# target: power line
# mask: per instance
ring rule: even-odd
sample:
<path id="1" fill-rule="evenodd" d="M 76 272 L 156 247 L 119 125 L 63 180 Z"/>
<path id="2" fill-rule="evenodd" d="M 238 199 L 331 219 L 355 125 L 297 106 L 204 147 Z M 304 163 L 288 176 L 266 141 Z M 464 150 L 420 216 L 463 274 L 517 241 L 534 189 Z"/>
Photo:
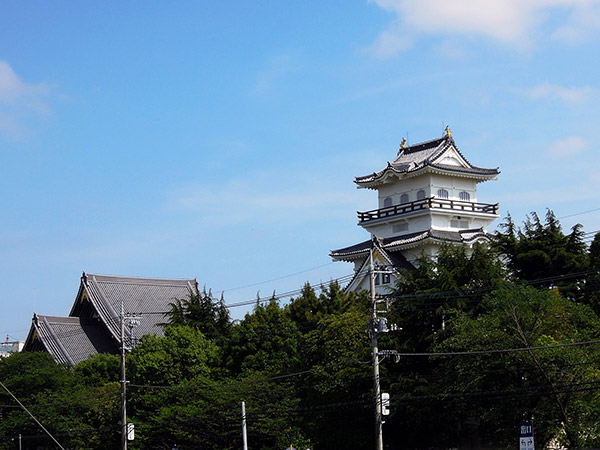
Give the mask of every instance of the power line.
<path id="1" fill-rule="evenodd" d="M 383 350 L 378 353 L 384 355 L 389 355 L 403 357 L 423 356 L 430 357 L 466 356 L 492 354 L 529 351 L 536 350 L 541 350 L 566 347 L 570 347 L 587 345 L 600 344 L 600 340 L 588 340 L 590 341 L 585 341 L 570 343 L 550 345 L 548 346 L 525 347 L 505 349 L 481 350 L 457 352 L 398 352 L 395 350 Z"/>
<path id="2" fill-rule="evenodd" d="M 65 450 L 64 448 L 54 437 L 41 423 L 17 398 L 1 381 L 0 386 L 9 393 L 9 394 L 19 405 L 42 429 L 57 445 L 57 446 L 63 450 Z"/>
<path id="3" fill-rule="evenodd" d="M 308 269 L 297 272 L 292 274 L 286 275 L 268 280 L 247 285 L 238 287 L 221 290 L 215 290 L 218 292 L 226 292 L 243 289 L 260 285 L 272 282 L 291 277 L 305 273 L 325 267 L 334 263 L 329 261 L 329 263 L 318 266 Z"/>
<path id="4" fill-rule="evenodd" d="M 597 211 L 600 211 L 600 208 L 596 208 L 594 209 L 593 209 L 581 212 L 571 214 L 556 218 L 559 220 L 585 214 Z"/>
<path id="5" fill-rule="evenodd" d="M 349 362 L 361 362 L 356 359 L 350 359 L 343 362 L 324 366 L 313 367 L 313 368 L 281 375 L 259 379 L 216 384 L 186 385 L 160 385 L 138 384 L 131 384 L 128 386 L 132 387 L 152 389 L 211 389 L 221 387 L 235 386 L 253 384 L 257 384 L 267 382 L 276 381 L 319 371 L 324 369 L 342 366 L 347 366 Z"/>

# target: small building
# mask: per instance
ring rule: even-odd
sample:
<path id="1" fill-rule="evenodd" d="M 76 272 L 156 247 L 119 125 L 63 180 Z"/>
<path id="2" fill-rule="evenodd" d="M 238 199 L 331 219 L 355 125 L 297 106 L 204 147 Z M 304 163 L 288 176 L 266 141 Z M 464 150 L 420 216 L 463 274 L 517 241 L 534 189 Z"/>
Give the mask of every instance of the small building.
<path id="1" fill-rule="evenodd" d="M 19 340 L 15 341 L 11 341 L 8 335 L 5 342 L 0 343 L 0 357 L 7 357 L 14 353 L 21 352 L 24 346 L 25 342 Z"/>
<path id="2" fill-rule="evenodd" d="M 483 168 L 472 165 L 460 151 L 448 127 L 442 138 L 407 146 L 404 138 L 395 159 L 380 170 L 368 175 L 356 177 L 355 182 L 358 188 L 376 190 L 378 194 L 378 205 L 376 209 L 358 213 L 358 224 L 371 235 L 371 239 L 351 246 L 331 251 L 330 255 L 334 261 L 353 262 L 355 275 L 346 288 L 349 292 L 369 288 L 369 254 L 373 248 L 374 265 L 387 269 L 376 275 L 375 282 L 380 293 L 385 293 L 402 270 L 415 267 L 421 255 L 435 256 L 443 243 L 472 245 L 477 242 L 488 241 L 489 235 L 486 229 L 498 216 L 499 203 L 480 203 L 477 194 L 477 185 L 482 182 L 497 179 L 499 168 Z"/>
<path id="3" fill-rule="evenodd" d="M 68 317 L 60 317 L 34 314 L 31 327 L 23 351 L 45 351 L 53 355 L 57 362 L 65 364 L 74 365 L 92 355 L 99 353 L 118 353 L 121 346 L 121 330 L 120 326 L 121 304 L 126 315 L 136 315 L 136 327 L 127 330 L 124 344 L 130 347 L 137 337 L 149 334 L 163 335 L 163 329 L 161 325 L 165 320 L 165 314 L 176 299 L 185 299 L 198 292 L 197 279 L 164 279 L 127 277 L 90 274 L 84 272 L 81 278 L 78 292 Z"/>

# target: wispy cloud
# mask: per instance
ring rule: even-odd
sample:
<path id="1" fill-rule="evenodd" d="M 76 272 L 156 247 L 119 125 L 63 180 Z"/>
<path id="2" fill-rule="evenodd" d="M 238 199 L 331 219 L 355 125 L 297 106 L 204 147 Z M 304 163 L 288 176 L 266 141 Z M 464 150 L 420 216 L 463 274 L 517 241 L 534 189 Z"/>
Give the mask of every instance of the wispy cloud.
<path id="1" fill-rule="evenodd" d="M 571 136 L 566 138 L 555 141 L 549 148 L 547 152 L 549 156 L 556 158 L 561 158 L 575 155 L 581 153 L 585 151 L 589 148 L 589 141 L 579 136 Z"/>
<path id="2" fill-rule="evenodd" d="M 253 94 L 258 95 L 264 95 L 268 93 L 272 90 L 279 80 L 289 73 L 296 71 L 299 67 L 296 56 L 295 58 L 292 54 L 280 54 L 272 57 L 267 61 L 263 69 L 258 74 L 257 81 L 253 90 Z"/>
<path id="3" fill-rule="evenodd" d="M 392 24 L 382 32 L 369 49 L 373 55 L 382 58 L 391 56 L 412 46 L 416 39 L 424 35 L 447 36 L 482 36 L 508 44 L 515 47 L 528 48 L 534 43 L 536 33 L 541 25 L 549 25 L 551 13 L 558 10 L 560 17 L 551 16 L 556 23 L 551 31 L 558 39 L 573 39 L 571 35 L 577 33 L 578 37 L 600 29 L 600 15 L 598 1 L 593 0 L 490 0 L 476 2 L 466 0 L 369 0 L 396 16 Z M 566 10 L 572 14 L 564 14 Z"/>
<path id="4" fill-rule="evenodd" d="M 48 114 L 50 111 L 48 100 L 52 90 L 51 86 L 43 82 L 36 84 L 23 81 L 6 61 L 0 61 L 0 106 L 3 108 L 0 112 L 0 133 L 11 138 L 16 139 L 24 137 L 27 133 L 29 128 L 29 121 L 35 118 Z"/>
<path id="5" fill-rule="evenodd" d="M 578 44 L 591 38 L 600 31 L 600 3 L 597 1 L 581 1 L 576 9 L 574 9 L 568 22 L 560 26 L 553 32 L 552 37 L 560 41 L 574 44 Z"/>
<path id="6" fill-rule="evenodd" d="M 168 194 L 168 204 L 171 209 L 195 214 L 200 213 L 204 221 L 215 225 L 248 222 L 260 223 L 278 221 L 294 223 L 306 220 L 312 220 L 316 217 L 330 217 L 353 208 L 356 203 L 356 193 L 350 189 L 342 191 L 325 188 L 317 183 L 313 185 L 291 183 L 287 185 L 272 179 L 262 179 L 258 177 L 248 177 L 243 181 L 233 181 L 217 185 L 192 185 L 183 187 Z M 289 187 L 296 184 L 297 188 Z"/>
<path id="7" fill-rule="evenodd" d="M 544 99 L 559 100 L 571 104 L 583 103 L 593 99 L 598 95 L 598 90 L 590 86 L 572 87 L 557 85 L 546 82 L 528 90 L 528 95 L 531 99 L 536 100 Z"/>

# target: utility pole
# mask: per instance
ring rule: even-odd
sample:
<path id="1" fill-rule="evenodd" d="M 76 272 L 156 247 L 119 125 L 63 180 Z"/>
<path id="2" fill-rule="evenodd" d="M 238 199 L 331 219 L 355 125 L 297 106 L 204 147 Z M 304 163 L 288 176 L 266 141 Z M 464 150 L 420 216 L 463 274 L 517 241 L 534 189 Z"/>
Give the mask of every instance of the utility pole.
<path id="1" fill-rule="evenodd" d="M 133 330 L 136 326 L 140 325 L 140 317 L 131 314 L 125 315 L 123 302 L 121 302 L 120 322 L 121 358 L 121 373 L 120 377 L 121 389 L 121 450 L 127 450 L 127 440 L 134 440 L 134 424 L 127 424 L 126 404 L 127 400 L 126 393 L 126 378 L 125 359 L 128 348 L 125 341 L 125 332 L 126 320 L 129 331 L 130 349 L 134 347 L 136 341 Z"/>
<path id="2" fill-rule="evenodd" d="M 247 440 L 246 421 L 245 403 L 243 400 L 241 404 L 242 416 L 242 428 L 243 446 L 243 450 L 248 450 Z"/>
<path id="3" fill-rule="evenodd" d="M 381 405 L 381 396 L 379 372 L 379 363 L 377 333 L 377 318 L 375 284 L 375 273 L 373 259 L 373 241 L 374 237 L 372 236 L 369 258 L 370 284 L 371 317 L 369 330 L 371 335 L 372 346 L 374 394 L 374 402 L 376 450 L 383 450 L 382 422 Z"/>
<path id="4" fill-rule="evenodd" d="M 121 450 L 127 450 L 127 426 L 126 403 L 126 382 L 125 359 L 126 350 L 125 341 L 125 326 L 124 307 L 123 302 L 121 302 L 120 325 L 121 353 L 121 372 L 120 376 L 121 388 Z"/>

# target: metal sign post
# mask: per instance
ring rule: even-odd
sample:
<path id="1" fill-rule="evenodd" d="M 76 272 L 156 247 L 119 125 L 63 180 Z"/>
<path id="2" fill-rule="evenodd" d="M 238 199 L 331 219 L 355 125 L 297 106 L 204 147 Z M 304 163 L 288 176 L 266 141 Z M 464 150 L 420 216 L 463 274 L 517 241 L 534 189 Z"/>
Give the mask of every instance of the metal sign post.
<path id="1" fill-rule="evenodd" d="M 519 440 L 520 450 L 534 450 L 534 443 L 533 426 L 531 421 L 520 422 L 520 438 Z"/>

